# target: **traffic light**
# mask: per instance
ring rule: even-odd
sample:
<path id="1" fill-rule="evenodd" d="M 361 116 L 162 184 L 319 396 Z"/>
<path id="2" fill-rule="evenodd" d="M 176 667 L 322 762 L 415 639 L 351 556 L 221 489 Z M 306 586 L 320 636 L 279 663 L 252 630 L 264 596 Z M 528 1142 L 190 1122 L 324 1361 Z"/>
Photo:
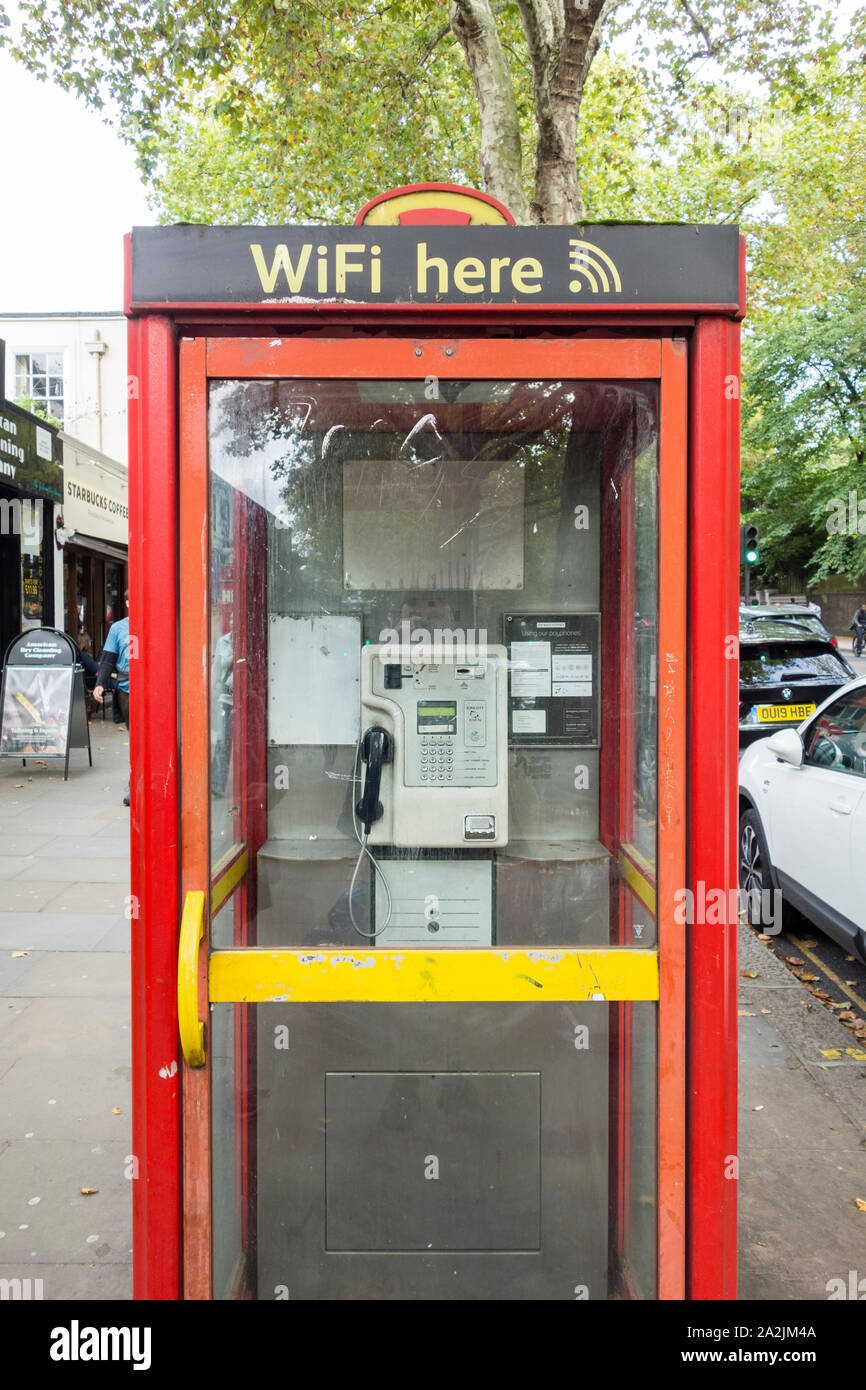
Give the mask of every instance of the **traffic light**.
<path id="1" fill-rule="evenodd" d="M 755 524 L 747 524 L 741 528 L 741 559 L 744 565 L 755 565 L 759 558 L 759 550 L 760 528 Z"/>

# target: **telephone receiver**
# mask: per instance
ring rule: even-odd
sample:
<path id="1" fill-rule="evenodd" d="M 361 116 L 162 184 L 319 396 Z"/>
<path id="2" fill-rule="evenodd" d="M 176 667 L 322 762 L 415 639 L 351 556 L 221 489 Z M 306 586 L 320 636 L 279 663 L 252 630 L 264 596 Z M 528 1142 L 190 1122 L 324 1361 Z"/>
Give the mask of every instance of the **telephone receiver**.
<path id="1" fill-rule="evenodd" d="M 379 799 L 383 764 L 393 761 L 393 744 L 391 736 L 385 729 L 379 726 L 374 726 L 365 731 L 361 745 L 361 757 L 367 766 L 362 796 L 356 803 L 356 814 L 363 827 L 365 835 L 369 833 L 373 823 L 384 815 L 383 807 Z"/>

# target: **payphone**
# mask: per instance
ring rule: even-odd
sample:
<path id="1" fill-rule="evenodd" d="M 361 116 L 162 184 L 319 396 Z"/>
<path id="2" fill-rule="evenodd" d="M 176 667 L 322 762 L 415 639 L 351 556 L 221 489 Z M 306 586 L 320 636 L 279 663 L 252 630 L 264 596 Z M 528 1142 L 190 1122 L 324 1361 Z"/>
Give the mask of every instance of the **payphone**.
<path id="1" fill-rule="evenodd" d="M 418 643 L 410 646 L 367 645 L 362 652 L 362 757 L 367 767 L 365 791 L 356 809 L 372 844 L 456 849 L 473 845 L 504 846 L 508 839 L 508 782 L 505 648 L 491 645 L 478 654 L 458 647 L 437 651 L 435 646 Z M 375 807 L 381 793 L 381 810 Z"/>
<path id="2" fill-rule="evenodd" d="M 458 851 L 503 847 L 508 841 L 508 770 L 505 648 L 498 646 L 473 647 L 419 642 L 408 645 L 368 644 L 363 648 L 361 666 L 362 734 L 358 745 L 355 773 L 364 764 L 363 790 L 354 808 L 353 822 L 360 847 L 348 899 L 350 919 L 357 933 L 387 945 L 491 945 L 493 925 L 494 862 L 491 854 L 461 855 Z M 368 929 L 358 922 L 354 908 L 355 886 L 365 855 L 373 871 Z M 390 859 L 370 851 L 370 846 L 428 850 L 421 860 L 404 854 Z"/>

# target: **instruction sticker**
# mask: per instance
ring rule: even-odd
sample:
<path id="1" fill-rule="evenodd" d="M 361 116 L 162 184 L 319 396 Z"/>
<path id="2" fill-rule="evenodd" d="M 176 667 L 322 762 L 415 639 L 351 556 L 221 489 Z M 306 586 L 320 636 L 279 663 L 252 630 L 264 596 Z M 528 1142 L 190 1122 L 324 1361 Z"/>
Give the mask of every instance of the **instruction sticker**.
<path id="1" fill-rule="evenodd" d="M 596 613 L 578 614 L 531 614 L 507 615 L 504 620 L 504 638 L 508 652 L 509 684 L 509 717 L 512 744 L 568 744 L 574 746 L 597 746 L 599 739 L 599 669 L 600 615 Z"/>

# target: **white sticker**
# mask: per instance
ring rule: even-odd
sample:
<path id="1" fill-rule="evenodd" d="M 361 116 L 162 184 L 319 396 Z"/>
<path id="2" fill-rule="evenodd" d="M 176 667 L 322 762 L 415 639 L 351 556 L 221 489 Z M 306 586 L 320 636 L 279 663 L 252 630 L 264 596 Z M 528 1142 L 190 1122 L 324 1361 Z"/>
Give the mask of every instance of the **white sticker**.
<path id="1" fill-rule="evenodd" d="M 552 677 L 554 681 L 565 682 L 592 682 L 592 654 L 559 654 L 552 657 Z"/>
<path id="2" fill-rule="evenodd" d="M 47 430 L 38 426 L 35 429 L 36 452 L 38 457 L 48 460 L 52 460 L 52 434 Z"/>
<path id="3" fill-rule="evenodd" d="M 512 715 L 512 728 L 514 733 L 538 733 L 542 734 L 546 732 L 546 712 L 542 710 L 513 710 Z"/>
<path id="4" fill-rule="evenodd" d="M 554 682 L 552 690 L 553 697 L 583 697 L 587 698 L 592 696 L 592 682 Z"/>
<path id="5" fill-rule="evenodd" d="M 521 641 L 511 643 L 511 695 L 516 698 L 527 698 L 548 697 L 551 692 L 551 646 L 549 642 Z"/>

